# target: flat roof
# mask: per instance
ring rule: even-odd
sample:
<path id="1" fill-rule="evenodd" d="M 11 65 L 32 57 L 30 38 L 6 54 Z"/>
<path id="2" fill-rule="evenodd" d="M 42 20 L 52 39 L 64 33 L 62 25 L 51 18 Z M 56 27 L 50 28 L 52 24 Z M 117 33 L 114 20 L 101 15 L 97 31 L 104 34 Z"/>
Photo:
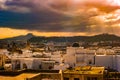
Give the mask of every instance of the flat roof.
<path id="1" fill-rule="evenodd" d="M 15 76 L 1 76 L 0 74 L 0 80 L 25 80 L 27 78 L 37 75 L 39 73 L 22 73 L 22 74 Z"/>
<path id="2" fill-rule="evenodd" d="M 89 66 L 86 66 L 82 67 L 78 67 L 71 69 L 64 70 L 63 73 L 67 73 L 76 74 L 103 74 L 104 68 L 105 67 L 95 67 Z"/>

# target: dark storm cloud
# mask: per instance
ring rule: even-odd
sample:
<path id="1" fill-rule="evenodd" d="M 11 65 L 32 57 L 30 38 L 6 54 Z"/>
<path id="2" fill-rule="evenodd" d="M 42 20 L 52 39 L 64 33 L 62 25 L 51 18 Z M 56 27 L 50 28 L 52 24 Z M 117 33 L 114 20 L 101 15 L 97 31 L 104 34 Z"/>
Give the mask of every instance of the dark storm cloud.
<path id="1" fill-rule="evenodd" d="M 26 29 L 31 30 L 46 31 L 55 31 L 63 29 L 60 25 L 61 25 L 60 22 L 64 20 L 66 20 L 68 19 L 60 15 L 54 13 L 48 12 L 43 12 L 39 13 L 39 15 L 36 13 L 28 13 L 24 14 L 12 12 L 4 11 L 0 11 L 0 26 L 3 27 L 3 26 L 6 27 L 14 28 L 19 29 Z"/>

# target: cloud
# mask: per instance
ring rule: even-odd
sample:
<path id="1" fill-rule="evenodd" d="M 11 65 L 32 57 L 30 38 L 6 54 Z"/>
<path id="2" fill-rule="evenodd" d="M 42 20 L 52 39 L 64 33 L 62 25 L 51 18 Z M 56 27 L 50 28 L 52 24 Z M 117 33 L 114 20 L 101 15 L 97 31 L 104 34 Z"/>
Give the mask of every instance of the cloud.
<path id="1" fill-rule="evenodd" d="M 0 9 L 2 10 L 15 12 L 22 13 L 27 13 L 31 11 L 30 8 L 30 6 L 26 5 L 30 3 L 29 2 L 28 0 L 22 1 L 24 0 L 0 0 Z"/>
<path id="2" fill-rule="evenodd" d="M 5 9 L 5 4 L 6 0 L 0 0 L 0 9 Z"/>
<path id="3" fill-rule="evenodd" d="M 41 10 L 45 10 L 46 9 L 50 11 L 57 12 L 55 13 L 67 14 L 71 14 L 72 12 L 74 14 L 80 11 L 78 10 L 81 8 L 87 9 L 90 8 L 97 8 L 98 10 L 106 12 L 110 12 L 120 8 L 120 4 L 119 6 L 114 0 L 109 1 L 111 0 L 105 0 L 107 1 L 101 0 L 89 0 L 91 1 L 87 0 L 0 0 L 1 8 L 1 9 L 6 10 L 14 11 L 19 12 L 27 12 L 31 11 L 31 12 L 35 11 L 40 12 Z M 70 11 L 71 13 L 69 13 Z"/>
<path id="4" fill-rule="evenodd" d="M 115 32 L 115 30 L 116 26 L 119 30 L 120 14 L 120 1 L 119 3 L 114 0 L 0 0 L 0 26 L 8 27 L 18 29 L 34 30 L 42 32 L 72 32 L 91 33 L 98 33 Z"/>

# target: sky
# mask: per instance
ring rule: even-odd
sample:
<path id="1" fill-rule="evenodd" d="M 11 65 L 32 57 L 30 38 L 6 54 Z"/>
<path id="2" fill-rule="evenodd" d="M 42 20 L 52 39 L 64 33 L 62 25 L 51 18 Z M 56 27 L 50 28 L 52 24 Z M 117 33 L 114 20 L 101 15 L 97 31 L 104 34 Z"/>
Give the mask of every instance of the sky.
<path id="1" fill-rule="evenodd" d="M 0 37 L 1 39 L 4 38 L 12 37 L 20 35 L 25 35 L 28 33 L 33 33 L 34 35 L 41 36 L 48 36 L 46 37 L 55 36 L 88 36 L 105 33 L 115 34 L 119 36 L 120 36 L 120 0 L 0 0 Z"/>

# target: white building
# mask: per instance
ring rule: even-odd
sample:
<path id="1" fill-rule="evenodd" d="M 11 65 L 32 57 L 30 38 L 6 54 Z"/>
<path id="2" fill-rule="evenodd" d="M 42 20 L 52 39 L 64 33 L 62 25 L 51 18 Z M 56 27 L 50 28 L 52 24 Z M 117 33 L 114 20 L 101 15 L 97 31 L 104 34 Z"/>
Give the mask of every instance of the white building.
<path id="1" fill-rule="evenodd" d="M 17 53 L 12 55 L 11 57 L 12 61 L 13 70 L 16 69 L 25 69 L 23 68 L 32 69 L 49 69 L 49 66 L 53 68 L 51 69 L 53 69 L 56 62 L 59 63 L 61 62 L 61 56 L 60 52 L 47 53 L 43 52 L 44 53 L 38 52 L 36 52 L 32 53 L 28 51 L 26 52 L 26 51 L 22 53 L 24 54 L 17 54 Z M 45 56 L 43 57 L 38 57 L 42 55 L 43 55 Z M 32 56 L 36 56 L 37 57 L 32 57 Z"/>
<path id="2" fill-rule="evenodd" d="M 65 64 L 69 64 L 71 67 L 82 66 L 92 65 L 93 66 L 103 66 L 107 68 L 110 68 L 115 69 L 119 71 L 120 71 L 120 55 L 115 55 L 113 50 L 110 50 L 106 49 L 108 50 L 103 49 L 93 50 L 86 49 L 79 47 L 67 47 L 67 52 L 65 56 L 64 55 Z"/>
<path id="3" fill-rule="evenodd" d="M 81 47 L 67 47 L 67 52 L 65 53 L 67 53 L 64 57 L 65 63 L 68 64 L 73 67 L 78 66 L 85 66 L 89 64 L 94 64 L 94 59 L 95 51 L 93 50 L 88 50 Z"/>

